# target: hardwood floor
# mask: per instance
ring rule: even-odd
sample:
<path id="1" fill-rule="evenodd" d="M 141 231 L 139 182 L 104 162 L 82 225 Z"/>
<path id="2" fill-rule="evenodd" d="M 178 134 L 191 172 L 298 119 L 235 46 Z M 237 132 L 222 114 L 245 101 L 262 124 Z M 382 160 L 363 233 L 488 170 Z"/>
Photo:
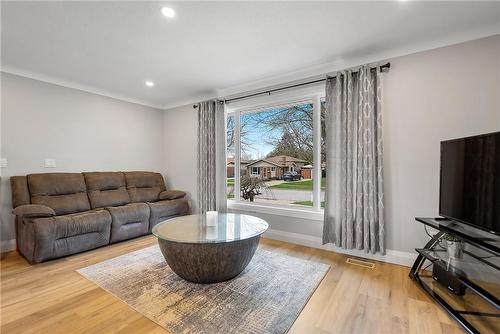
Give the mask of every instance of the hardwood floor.
<path id="1" fill-rule="evenodd" d="M 155 324 L 78 274 L 75 270 L 156 243 L 156 239 L 152 235 L 65 258 L 31 266 L 16 252 L 3 253 L 1 261 L 1 333 L 169 333 Z M 463 333 L 453 320 L 423 293 L 408 277 L 409 268 L 390 264 L 377 262 L 374 270 L 345 263 L 347 256 L 330 252 L 267 239 L 263 239 L 260 246 L 297 257 L 330 264 L 331 268 L 292 327 L 289 333 L 353 333 L 357 334 L 368 333 Z"/>

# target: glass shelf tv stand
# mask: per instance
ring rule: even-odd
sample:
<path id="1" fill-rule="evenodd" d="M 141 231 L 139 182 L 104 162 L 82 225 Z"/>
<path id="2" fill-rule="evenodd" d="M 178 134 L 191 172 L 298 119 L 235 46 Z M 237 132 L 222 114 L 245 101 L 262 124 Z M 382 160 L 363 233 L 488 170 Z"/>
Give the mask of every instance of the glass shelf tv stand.
<path id="1" fill-rule="evenodd" d="M 500 237 L 464 224 L 460 224 L 449 220 L 437 220 L 433 218 L 423 218 L 417 217 L 416 221 L 439 231 L 422 249 L 416 249 L 418 256 L 411 269 L 410 276 L 416 283 L 454 319 L 469 333 L 500 333 Z M 444 272 L 459 281 L 465 288 L 465 293 L 461 296 L 450 291 L 444 286 L 436 281 L 431 274 L 433 266 L 437 266 Z M 441 239 L 446 233 L 459 238 L 465 242 L 465 249 L 463 255 L 460 259 L 449 258 L 443 243 Z"/>

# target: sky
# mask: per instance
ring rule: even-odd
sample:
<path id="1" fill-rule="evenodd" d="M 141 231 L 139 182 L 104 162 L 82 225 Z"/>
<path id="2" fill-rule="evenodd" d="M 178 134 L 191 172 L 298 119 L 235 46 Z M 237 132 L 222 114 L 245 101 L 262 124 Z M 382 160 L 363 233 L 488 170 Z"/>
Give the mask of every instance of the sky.
<path id="1" fill-rule="evenodd" d="M 281 138 L 283 134 L 283 129 L 277 129 L 271 130 L 263 125 L 258 125 L 259 118 L 269 116 L 270 113 L 280 109 L 285 109 L 282 107 L 280 108 L 272 108 L 259 112 L 248 113 L 242 114 L 240 119 L 241 125 L 247 124 L 246 128 L 247 134 L 246 133 L 247 142 L 252 143 L 252 147 L 246 149 L 247 154 L 251 155 L 251 159 L 258 159 L 264 157 L 274 149 L 274 146 L 269 144 L 270 140 Z"/>
<path id="2" fill-rule="evenodd" d="M 279 130 L 270 131 L 267 129 L 260 127 L 250 127 L 250 128 L 247 134 L 248 142 L 252 142 L 252 147 L 247 148 L 246 152 L 252 156 L 252 159 L 259 159 L 264 157 L 273 150 L 274 146 L 267 143 L 274 138 L 278 138 L 282 136 L 283 131 Z M 241 122 L 245 122 L 245 116 L 241 116 Z"/>

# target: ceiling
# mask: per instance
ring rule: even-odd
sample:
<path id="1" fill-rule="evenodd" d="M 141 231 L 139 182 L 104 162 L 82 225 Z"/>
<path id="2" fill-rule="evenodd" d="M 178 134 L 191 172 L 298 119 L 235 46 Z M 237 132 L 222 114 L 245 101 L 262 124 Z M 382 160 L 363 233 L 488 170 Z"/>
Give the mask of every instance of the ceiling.
<path id="1" fill-rule="evenodd" d="M 494 2 L 259 2 L 1 2 L 1 57 L 2 71 L 8 72 L 155 107 L 164 108 L 195 102 L 205 98 L 227 95 L 316 75 L 350 66 L 500 33 L 500 2 Z M 160 12 L 161 7 L 166 5 L 176 10 L 176 17 L 168 20 Z M 145 80 L 155 81 L 155 87 L 145 87 Z"/>

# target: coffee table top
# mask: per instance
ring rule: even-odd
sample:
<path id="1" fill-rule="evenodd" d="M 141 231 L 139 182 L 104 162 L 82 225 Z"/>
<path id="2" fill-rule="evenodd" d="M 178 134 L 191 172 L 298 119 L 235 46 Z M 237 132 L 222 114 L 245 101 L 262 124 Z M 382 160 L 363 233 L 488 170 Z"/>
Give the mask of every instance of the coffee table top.
<path id="1" fill-rule="evenodd" d="M 265 232 L 268 228 L 268 223 L 262 219 L 251 215 L 227 213 L 227 214 L 210 211 L 203 215 L 196 214 L 173 218 L 160 223 L 153 227 L 152 233 L 158 238 L 163 240 L 186 243 L 221 243 L 247 239 L 257 236 Z"/>

